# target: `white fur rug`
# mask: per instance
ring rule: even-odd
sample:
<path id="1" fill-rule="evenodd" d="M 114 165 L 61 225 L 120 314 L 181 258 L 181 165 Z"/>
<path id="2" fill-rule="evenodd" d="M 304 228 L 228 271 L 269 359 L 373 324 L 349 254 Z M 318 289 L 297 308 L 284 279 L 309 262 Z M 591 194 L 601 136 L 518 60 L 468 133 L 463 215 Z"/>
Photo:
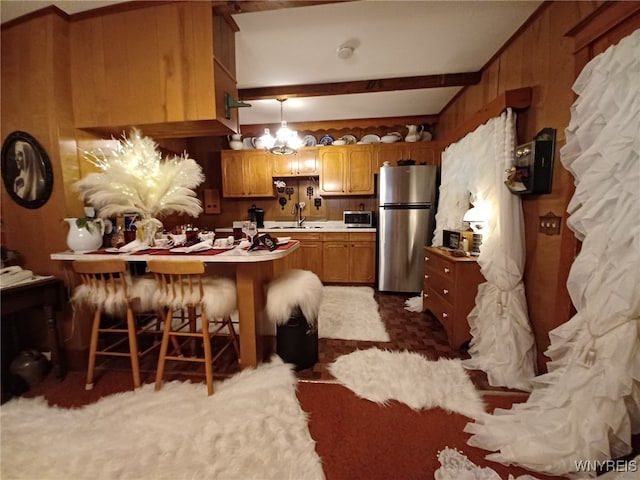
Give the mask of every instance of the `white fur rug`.
<path id="1" fill-rule="evenodd" d="M 323 294 L 318 317 L 318 333 L 320 338 L 327 338 L 352 340 L 388 342 L 390 339 L 379 313 L 377 303 L 374 298 L 374 290 L 369 287 L 358 287 L 324 286 Z"/>
<path id="2" fill-rule="evenodd" d="M 152 384 L 146 384 L 139 391 L 116 394 L 79 409 L 50 408 L 44 399 L 15 399 L 3 405 L 1 411 L 2 433 L 2 479 L 172 479 L 324 479 L 324 473 L 307 426 L 307 417 L 300 407 L 295 394 L 296 380 L 289 366 L 276 357 L 255 369 L 246 369 L 232 378 L 217 384 L 215 394 L 209 397 L 203 384 L 167 382 L 159 392 L 154 392 Z"/>
<path id="3" fill-rule="evenodd" d="M 416 410 L 438 407 L 473 418 L 478 418 L 484 411 L 484 405 L 482 400 L 458 359 L 440 359 L 432 362 L 418 353 L 389 351 L 373 348 L 365 350 L 360 350 L 339 357 L 328 368 L 331 374 L 342 384 L 353 391 L 358 396 L 383 405 L 390 400 L 397 400 Z"/>

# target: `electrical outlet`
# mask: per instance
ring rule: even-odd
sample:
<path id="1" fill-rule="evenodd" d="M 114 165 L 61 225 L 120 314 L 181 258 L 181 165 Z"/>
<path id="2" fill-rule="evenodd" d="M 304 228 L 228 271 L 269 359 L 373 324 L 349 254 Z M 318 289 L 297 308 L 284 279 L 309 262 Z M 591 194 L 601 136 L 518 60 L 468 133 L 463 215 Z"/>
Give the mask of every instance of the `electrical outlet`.
<path id="1" fill-rule="evenodd" d="M 561 217 L 555 216 L 551 211 L 544 216 L 539 216 L 539 232 L 549 235 L 556 235 L 560 234 Z"/>

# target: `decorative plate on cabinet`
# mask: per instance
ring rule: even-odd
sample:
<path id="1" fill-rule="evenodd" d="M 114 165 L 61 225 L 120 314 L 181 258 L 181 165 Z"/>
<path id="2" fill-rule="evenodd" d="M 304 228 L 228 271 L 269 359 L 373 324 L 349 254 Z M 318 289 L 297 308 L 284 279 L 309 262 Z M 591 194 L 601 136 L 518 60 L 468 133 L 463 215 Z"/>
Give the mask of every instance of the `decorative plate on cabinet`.
<path id="1" fill-rule="evenodd" d="M 243 145 L 243 149 L 253 149 L 254 147 L 253 141 L 253 137 L 247 137 L 242 140 Z"/>
<path id="2" fill-rule="evenodd" d="M 319 143 L 322 145 L 329 146 L 327 145 L 332 145 L 334 140 L 330 135 L 325 135 L 320 138 Z"/>
<path id="3" fill-rule="evenodd" d="M 303 146 L 308 147 L 312 147 L 317 145 L 317 139 L 312 135 L 307 135 L 302 138 L 302 142 Z"/>
<path id="4" fill-rule="evenodd" d="M 381 140 L 379 136 L 374 134 L 369 134 L 362 137 L 362 138 L 360 142 L 364 144 L 369 144 L 380 143 Z"/>
<path id="5" fill-rule="evenodd" d="M 347 145 L 352 145 L 357 143 L 357 139 L 355 136 L 351 135 L 345 135 L 340 138 L 345 141 Z"/>

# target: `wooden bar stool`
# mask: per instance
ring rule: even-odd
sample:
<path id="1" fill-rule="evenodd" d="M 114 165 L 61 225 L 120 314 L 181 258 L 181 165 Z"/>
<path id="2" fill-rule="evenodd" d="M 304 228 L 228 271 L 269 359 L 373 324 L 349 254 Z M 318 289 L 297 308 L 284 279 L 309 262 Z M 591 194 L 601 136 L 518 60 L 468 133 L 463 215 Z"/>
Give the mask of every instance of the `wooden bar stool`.
<path id="1" fill-rule="evenodd" d="M 233 280 L 220 277 L 204 276 L 205 268 L 203 261 L 175 261 L 149 260 L 148 265 L 149 271 L 155 274 L 157 285 L 157 293 L 154 300 L 165 309 L 165 322 L 157 369 L 155 389 L 159 390 L 162 384 L 166 360 L 204 363 L 208 396 L 213 394 L 213 364 L 231 344 L 234 348 L 239 361 L 240 355 L 238 338 L 231 320 L 231 314 L 237 309 L 237 291 Z M 213 356 L 211 339 L 215 336 L 223 336 L 228 338 L 221 348 Z M 198 339 L 202 341 L 203 355 L 199 355 L 194 343 Z M 174 353 L 168 354 L 169 340 L 177 340 L 172 342 Z M 190 355 L 185 355 L 182 349 L 185 345 L 189 345 Z"/>
<path id="2" fill-rule="evenodd" d="M 87 391 L 94 387 L 94 374 L 97 356 L 130 357 L 134 386 L 137 390 L 140 386 L 139 358 L 160 345 L 160 317 L 152 299 L 157 284 L 150 278 L 135 278 L 130 276 L 125 261 L 117 259 L 107 259 L 96 261 L 76 260 L 71 265 L 81 280 L 81 284 L 73 291 L 72 302 L 79 306 L 87 306 L 93 310 L 93 316 L 86 386 Z M 157 335 L 157 341 L 141 352 L 138 346 L 138 334 L 151 333 Z M 128 349 L 124 350 L 120 347 L 128 342 Z M 108 325 L 104 325 L 106 321 L 114 322 Z"/>

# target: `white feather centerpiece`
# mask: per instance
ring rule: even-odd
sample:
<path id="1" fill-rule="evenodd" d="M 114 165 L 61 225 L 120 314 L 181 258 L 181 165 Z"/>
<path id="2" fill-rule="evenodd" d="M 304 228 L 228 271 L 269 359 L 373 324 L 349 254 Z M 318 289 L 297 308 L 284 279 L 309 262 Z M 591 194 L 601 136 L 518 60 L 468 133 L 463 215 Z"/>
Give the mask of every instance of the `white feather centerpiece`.
<path id="1" fill-rule="evenodd" d="M 85 152 L 85 158 L 102 171 L 98 173 L 91 173 L 74 184 L 84 202 L 94 207 L 102 218 L 127 214 L 138 214 L 140 219 L 135 226 L 143 231 L 143 242 L 153 247 L 155 234 L 163 225 L 157 217 L 174 213 L 197 217 L 202 211 L 201 203 L 193 189 L 205 180 L 201 166 L 185 152 L 181 156 L 163 157 L 156 144 L 151 138 L 143 136 L 139 130 L 133 128 L 128 136 L 118 141 L 116 149 L 108 155 L 101 152 Z"/>

